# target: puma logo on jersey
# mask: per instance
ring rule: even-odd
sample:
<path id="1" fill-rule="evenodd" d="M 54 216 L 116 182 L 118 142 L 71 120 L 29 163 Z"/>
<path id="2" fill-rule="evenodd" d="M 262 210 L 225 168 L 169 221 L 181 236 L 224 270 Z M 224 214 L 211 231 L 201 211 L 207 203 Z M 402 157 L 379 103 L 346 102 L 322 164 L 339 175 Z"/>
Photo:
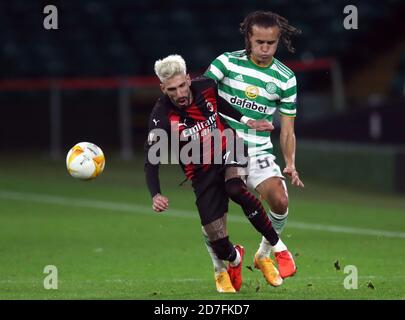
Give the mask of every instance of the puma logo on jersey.
<path id="1" fill-rule="evenodd" d="M 250 219 L 257 215 L 258 213 L 257 209 L 256 211 L 255 211 L 252 213 L 248 215 L 249 220 Z"/>

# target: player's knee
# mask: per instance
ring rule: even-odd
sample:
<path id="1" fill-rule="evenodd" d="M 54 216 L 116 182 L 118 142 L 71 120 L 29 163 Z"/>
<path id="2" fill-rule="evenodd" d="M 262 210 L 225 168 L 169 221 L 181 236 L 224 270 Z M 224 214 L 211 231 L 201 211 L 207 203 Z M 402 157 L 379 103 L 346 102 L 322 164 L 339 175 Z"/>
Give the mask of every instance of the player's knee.
<path id="1" fill-rule="evenodd" d="M 288 196 L 284 193 L 280 193 L 278 196 L 278 197 L 273 198 L 270 204 L 270 207 L 271 211 L 277 214 L 282 215 L 286 214 L 288 210 Z"/>
<path id="2" fill-rule="evenodd" d="M 210 243 L 217 257 L 222 260 L 226 260 L 229 261 L 235 249 L 234 248 L 228 237 L 224 237 L 226 238 L 219 239 Z"/>
<path id="3" fill-rule="evenodd" d="M 238 178 L 233 178 L 225 182 L 225 188 L 228 196 L 234 201 L 238 203 L 238 200 L 241 195 L 246 188 L 246 186 L 242 179 Z"/>
<path id="4" fill-rule="evenodd" d="M 287 195 L 280 195 L 280 196 L 273 200 L 273 201 L 271 204 L 271 208 L 272 212 L 277 213 L 275 214 L 283 215 L 287 213 L 288 209 L 288 199 Z"/>

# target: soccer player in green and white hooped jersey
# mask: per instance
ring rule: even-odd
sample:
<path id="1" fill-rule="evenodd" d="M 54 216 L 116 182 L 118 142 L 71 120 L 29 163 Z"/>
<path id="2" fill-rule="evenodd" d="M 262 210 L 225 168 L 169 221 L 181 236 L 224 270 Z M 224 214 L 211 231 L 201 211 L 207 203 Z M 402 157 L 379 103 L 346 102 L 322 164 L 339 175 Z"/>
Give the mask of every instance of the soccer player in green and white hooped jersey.
<path id="1" fill-rule="evenodd" d="M 247 118 L 272 120 L 277 109 L 280 113 L 281 125 L 280 143 L 285 163 L 283 173 L 289 177 L 293 185 L 300 187 L 304 186 L 295 167 L 295 156 L 296 142 L 294 130 L 294 121 L 296 114 L 296 96 L 297 88 L 295 75 L 291 70 L 274 57 L 280 39 L 284 43 L 289 51 L 294 52 L 291 43 L 290 37 L 299 34 L 301 31 L 290 25 L 286 19 L 272 12 L 258 11 L 248 14 L 240 26 L 240 30 L 245 38 L 245 50 L 222 54 L 214 60 L 205 74 L 218 82 L 218 91 L 220 96 L 224 98 Z M 288 212 L 288 195 L 284 177 L 278 165 L 274 162 L 273 147 L 270 137 L 270 132 L 261 132 L 249 133 L 249 128 L 246 124 L 225 117 L 229 125 L 235 129 L 248 145 L 251 161 L 247 183 L 249 187 L 256 189 L 266 201 L 270 207 L 269 216 L 276 231 L 280 234 L 286 223 Z M 254 260 L 255 267 L 261 270 L 267 281 L 268 277 L 269 265 L 274 263 L 269 256 L 273 249 L 267 240 L 263 238 Z M 295 275 L 296 269 L 292 256 L 274 254 L 279 267 L 280 275 L 284 278 Z M 222 268 L 222 262 L 216 258 L 208 247 L 215 268 Z"/>

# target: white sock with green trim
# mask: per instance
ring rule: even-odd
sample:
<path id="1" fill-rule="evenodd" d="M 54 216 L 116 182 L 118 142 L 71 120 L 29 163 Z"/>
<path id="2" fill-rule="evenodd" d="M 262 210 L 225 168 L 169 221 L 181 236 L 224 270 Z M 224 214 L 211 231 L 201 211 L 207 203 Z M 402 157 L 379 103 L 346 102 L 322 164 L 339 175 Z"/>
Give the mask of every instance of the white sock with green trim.
<path id="1" fill-rule="evenodd" d="M 288 216 L 288 207 L 286 213 L 282 215 L 274 213 L 270 210 L 269 211 L 268 216 L 272 223 L 272 225 L 276 232 L 280 235 L 282 232 L 286 224 Z"/>

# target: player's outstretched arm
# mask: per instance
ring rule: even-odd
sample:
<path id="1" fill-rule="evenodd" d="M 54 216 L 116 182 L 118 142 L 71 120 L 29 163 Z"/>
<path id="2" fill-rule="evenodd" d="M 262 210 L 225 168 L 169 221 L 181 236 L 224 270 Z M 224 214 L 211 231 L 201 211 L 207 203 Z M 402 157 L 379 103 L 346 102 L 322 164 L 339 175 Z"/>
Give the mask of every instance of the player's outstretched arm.
<path id="1" fill-rule="evenodd" d="M 160 162 L 156 163 L 151 161 L 149 152 L 151 147 L 159 141 L 159 135 L 157 130 L 161 130 L 169 136 L 168 141 L 170 141 L 169 125 L 167 119 L 164 109 L 158 102 L 153 109 L 149 119 L 148 132 L 147 141 L 145 142 L 145 146 L 144 150 L 145 154 L 145 164 L 144 166 L 145 178 L 147 186 L 152 198 L 161 193 L 159 177 L 159 168 Z"/>
<path id="2" fill-rule="evenodd" d="M 295 166 L 295 160 L 296 140 L 294 130 L 294 122 L 295 118 L 281 115 L 281 124 L 280 143 L 286 166 L 283 171 L 284 174 L 288 176 L 291 180 L 292 185 L 299 187 L 304 187 L 304 184 L 301 180 Z"/>

